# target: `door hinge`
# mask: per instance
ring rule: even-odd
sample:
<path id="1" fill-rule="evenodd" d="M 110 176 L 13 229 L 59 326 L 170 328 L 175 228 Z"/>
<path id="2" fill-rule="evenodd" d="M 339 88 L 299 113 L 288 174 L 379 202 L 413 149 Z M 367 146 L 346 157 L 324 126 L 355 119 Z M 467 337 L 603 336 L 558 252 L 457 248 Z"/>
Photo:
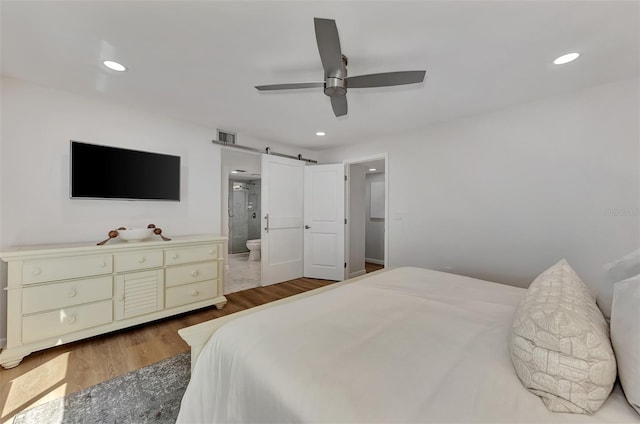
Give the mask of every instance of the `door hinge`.
<path id="1" fill-rule="evenodd" d="M 345 261 L 344 266 L 345 270 L 347 268 L 347 264 Z"/>
<path id="2" fill-rule="evenodd" d="M 347 181 L 347 177 L 345 174 L 344 179 L 344 181 Z"/>
<path id="3" fill-rule="evenodd" d="M 347 224 L 347 220 L 345 217 L 344 222 L 345 226 Z"/>

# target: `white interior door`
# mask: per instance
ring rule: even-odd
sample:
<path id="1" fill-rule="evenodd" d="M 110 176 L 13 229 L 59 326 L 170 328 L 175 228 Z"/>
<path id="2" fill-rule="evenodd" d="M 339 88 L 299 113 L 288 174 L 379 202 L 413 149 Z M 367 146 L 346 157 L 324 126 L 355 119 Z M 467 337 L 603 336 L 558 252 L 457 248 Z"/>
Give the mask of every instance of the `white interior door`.
<path id="1" fill-rule="evenodd" d="M 303 245 L 304 171 L 305 163 L 301 161 L 268 155 L 262 155 L 262 200 L 261 205 L 262 219 L 261 244 L 262 256 L 262 282 L 263 286 L 303 277 Z"/>
<path id="2" fill-rule="evenodd" d="M 345 256 L 344 252 L 345 220 L 344 164 L 339 164 L 306 166 L 304 170 L 304 277 L 342 281 L 344 278 Z"/>

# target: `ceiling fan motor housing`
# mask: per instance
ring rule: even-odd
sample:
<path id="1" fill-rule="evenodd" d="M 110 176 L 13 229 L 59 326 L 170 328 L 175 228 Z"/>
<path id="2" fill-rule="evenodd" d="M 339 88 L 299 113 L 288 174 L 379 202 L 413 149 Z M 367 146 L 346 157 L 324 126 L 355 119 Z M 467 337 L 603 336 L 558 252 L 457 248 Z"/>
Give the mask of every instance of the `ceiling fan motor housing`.
<path id="1" fill-rule="evenodd" d="M 330 97 L 345 96 L 347 91 L 346 81 L 347 75 L 347 69 L 346 69 L 348 62 L 347 56 L 341 55 L 342 63 L 342 67 L 331 75 L 327 75 L 325 79 L 324 94 Z"/>
<path id="2" fill-rule="evenodd" d="M 331 77 L 327 77 L 325 81 L 324 92 L 327 96 L 331 97 L 342 96 L 346 95 L 347 90 L 346 85 L 346 80 L 341 78 Z"/>

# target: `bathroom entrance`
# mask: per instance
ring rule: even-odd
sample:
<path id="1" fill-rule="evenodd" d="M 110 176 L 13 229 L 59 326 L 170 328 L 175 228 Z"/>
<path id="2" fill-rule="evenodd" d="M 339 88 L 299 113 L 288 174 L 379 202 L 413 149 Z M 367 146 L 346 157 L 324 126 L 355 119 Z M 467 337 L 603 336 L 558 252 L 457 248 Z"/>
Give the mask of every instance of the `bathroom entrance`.
<path id="1" fill-rule="evenodd" d="M 260 194 L 261 188 L 260 179 L 245 180 L 241 180 L 231 177 L 229 181 L 229 215 L 230 219 L 229 232 L 229 253 L 232 254 L 250 252 L 246 242 L 260 239 L 261 235 L 260 220 Z M 255 259 L 259 259 L 259 255 L 254 254 Z"/>
<path id="2" fill-rule="evenodd" d="M 259 155 L 228 149 L 222 149 L 222 207 L 223 233 L 228 237 L 225 264 L 225 294 L 236 292 L 260 286 L 261 278 L 261 160 Z"/>
<path id="3" fill-rule="evenodd" d="M 384 268 L 387 260 L 388 233 L 387 210 L 387 193 L 388 181 L 386 172 L 387 164 L 386 153 L 381 155 L 346 162 L 348 179 L 347 186 L 347 205 L 346 254 L 347 261 L 346 278 L 351 278 Z"/>

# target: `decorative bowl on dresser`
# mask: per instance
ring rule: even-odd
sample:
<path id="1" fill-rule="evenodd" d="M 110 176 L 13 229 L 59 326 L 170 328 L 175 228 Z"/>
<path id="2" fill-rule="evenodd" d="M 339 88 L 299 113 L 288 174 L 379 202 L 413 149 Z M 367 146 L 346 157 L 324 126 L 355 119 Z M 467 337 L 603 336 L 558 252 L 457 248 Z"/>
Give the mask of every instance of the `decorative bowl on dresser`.
<path id="1" fill-rule="evenodd" d="M 223 242 L 227 238 L 215 236 L 186 236 L 167 241 L 156 240 L 137 243 L 122 243 L 99 246 L 91 243 L 16 247 L 0 254 L 1 259 L 8 263 L 7 312 L 7 346 L 0 354 L 0 365 L 6 368 L 16 367 L 24 357 L 35 351 L 121 329 L 177 314 L 213 305 L 220 309 L 225 305 L 226 299 L 223 295 Z"/>
<path id="2" fill-rule="evenodd" d="M 131 242 L 140 242 L 150 238 L 154 235 L 154 227 L 150 228 L 134 229 L 128 229 L 124 228 L 116 230 L 118 232 L 118 236 L 124 241 Z"/>

